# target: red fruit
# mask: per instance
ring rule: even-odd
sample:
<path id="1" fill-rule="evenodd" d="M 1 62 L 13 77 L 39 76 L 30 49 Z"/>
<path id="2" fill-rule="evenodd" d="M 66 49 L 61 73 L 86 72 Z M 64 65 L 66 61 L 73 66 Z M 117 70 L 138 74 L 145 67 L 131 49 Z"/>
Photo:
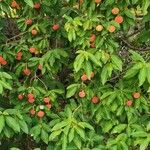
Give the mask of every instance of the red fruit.
<path id="1" fill-rule="evenodd" d="M 13 0 L 11 4 L 12 9 L 13 8 L 17 8 L 18 6 L 17 2 L 14 0 Z"/>
<path id="2" fill-rule="evenodd" d="M 44 111 L 39 111 L 37 114 L 38 117 L 40 118 L 44 117 L 45 113 Z"/>
<path id="3" fill-rule="evenodd" d="M 7 63 L 6 59 L 5 61 L 4 59 L 1 63 L 2 65 L 6 65 Z"/>
<path id="4" fill-rule="evenodd" d="M 21 60 L 23 58 L 21 56 L 17 56 L 16 58 L 17 60 Z"/>
<path id="5" fill-rule="evenodd" d="M 32 25 L 33 22 L 32 19 L 28 19 L 24 22 L 28 25 Z"/>
<path id="6" fill-rule="evenodd" d="M 87 76 L 88 75 L 84 74 L 81 76 L 81 80 L 84 81 L 88 80 Z"/>
<path id="7" fill-rule="evenodd" d="M 0 58 L 0 63 L 4 61 L 4 59 L 1 55 Z"/>
<path id="8" fill-rule="evenodd" d="M 44 100 L 45 103 L 49 103 L 50 102 L 50 98 L 49 97 L 45 97 Z"/>
<path id="9" fill-rule="evenodd" d="M 30 112 L 31 115 L 35 115 L 36 112 L 35 109 L 31 109 Z"/>
<path id="10" fill-rule="evenodd" d="M 27 68 L 23 70 L 23 73 L 27 76 L 29 76 L 31 73 L 30 69 Z"/>
<path id="11" fill-rule="evenodd" d="M 79 92 L 79 96 L 80 98 L 84 98 L 86 95 L 84 90 L 82 90 Z"/>
<path id="12" fill-rule="evenodd" d="M 123 17 L 121 16 L 116 16 L 115 19 L 116 22 L 120 24 L 123 22 Z"/>
<path id="13" fill-rule="evenodd" d="M 21 100 L 25 97 L 24 96 L 23 94 L 19 94 L 18 97 L 19 100 Z"/>
<path id="14" fill-rule="evenodd" d="M 133 103 L 132 100 L 128 100 L 126 103 L 127 106 L 132 106 Z"/>
<path id="15" fill-rule="evenodd" d="M 39 71 L 40 70 L 42 70 L 42 66 L 43 67 L 40 63 L 38 66 Z"/>
<path id="16" fill-rule="evenodd" d="M 103 1 L 101 0 L 95 0 L 96 5 L 97 4 L 99 4 Z"/>
<path id="17" fill-rule="evenodd" d="M 112 14 L 117 15 L 119 12 L 120 11 L 119 8 L 115 7 L 112 9 Z"/>
<path id="18" fill-rule="evenodd" d="M 99 98 L 95 96 L 91 99 L 91 101 L 92 103 L 97 104 L 99 102 Z"/>
<path id="19" fill-rule="evenodd" d="M 53 25 L 52 29 L 55 31 L 59 30 L 60 26 L 58 24 L 54 24 L 56 25 Z"/>
<path id="20" fill-rule="evenodd" d="M 18 52 L 17 55 L 18 56 L 22 56 L 24 54 L 22 52 Z"/>
<path id="21" fill-rule="evenodd" d="M 35 99 L 34 98 L 30 98 L 29 97 L 28 102 L 32 104 L 33 102 L 34 104 Z"/>
<path id="22" fill-rule="evenodd" d="M 52 106 L 51 104 L 46 104 L 46 106 L 49 110 Z"/>
<path id="23" fill-rule="evenodd" d="M 33 8 L 38 10 L 39 8 L 40 10 L 41 4 L 39 3 L 35 3 L 33 7 Z"/>
<path id="24" fill-rule="evenodd" d="M 115 31 L 116 29 L 116 27 L 112 25 L 110 27 L 109 25 L 108 31 L 111 33 Z"/>
<path id="25" fill-rule="evenodd" d="M 95 42 L 96 38 L 95 34 L 92 34 L 90 37 L 90 43 L 91 43 Z"/>
<path id="26" fill-rule="evenodd" d="M 132 94 L 135 99 L 137 99 L 141 97 L 141 94 L 139 92 L 135 92 Z"/>
<path id="27" fill-rule="evenodd" d="M 37 35 L 38 33 L 38 32 L 36 29 L 32 29 L 31 33 L 33 34 L 31 35 Z"/>
<path id="28" fill-rule="evenodd" d="M 36 52 L 36 48 L 32 47 L 29 49 L 30 53 L 35 53 Z"/>
<path id="29" fill-rule="evenodd" d="M 91 48 L 95 48 L 95 43 L 93 42 L 94 43 L 90 43 L 90 46 Z"/>
<path id="30" fill-rule="evenodd" d="M 30 93 L 27 95 L 28 99 L 33 99 L 34 97 L 35 96 L 31 93 Z"/>

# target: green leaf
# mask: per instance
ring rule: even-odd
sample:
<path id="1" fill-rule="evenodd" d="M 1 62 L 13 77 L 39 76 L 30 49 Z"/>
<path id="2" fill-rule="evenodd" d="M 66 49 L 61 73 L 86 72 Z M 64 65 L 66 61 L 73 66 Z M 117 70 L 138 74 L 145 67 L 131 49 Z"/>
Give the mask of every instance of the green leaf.
<path id="1" fill-rule="evenodd" d="M 150 1 L 148 0 L 143 0 L 142 5 L 143 14 L 145 15 L 149 12 L 147 11 L 150 5 Z"/>
<path id="2" fill-rule="evenodd" d="M 145 63 L 145 61 L 143 57 L 141 55 L 134 51 L 130 50 L 129 52 L 132 54 L 131 58 L 135 61 L 139 61 Z"/>
<path id="3" fill-rule="evenodd" d="M 74 130 L 75 132 L 74 128 L 71 128 L 71 129 L 68 136 L 69 143 L 73 140 L 74 136 Z"/>
<path id="4" fill-rule="evenodd" d="M 9 85 L 10 84 L 3 81 L 1 79 L 0 82 L 4 88 L 5 87 L 7 89 L 12 90 L 12 87 Z"/>
<path id="5" fill-rule="evenodd" d="M 78 135 L 80 135 L 80 138 L 81 136 L 84 140 L 85 136 L 85 133 L 83 129 L 77 126 L 76 125 L 75 129 Z"/>
<path id="6" fill-rule="evenodd" d="M 108 78 L 108 73 L 107 68 L 108 67 L 104 66 L 101 73 L 101 81 L 103 85 L 105 84 Z"/>
<path id="7" fill-rule="evenodd" d="M 79 54 L 76 58 L 74 64 L 75 73 L 76 72 L 78 72 L 82 67 L 82 65 L 84 61 L 84 56 L 81 54 Z"/>
<path id="8" fill-rule="evenodd" d="M 84 69 L 88 78 L 89 79 L 90 79 L 92 70 L 92 66 L 90 62 L 88 61 L 86 61 L 85 64 L 85 68 Z"/>
<path id="9" fill-rule="evenodd" d="M 150 129 L 150 120 L 147 125 L 147 128 L 146 128 L 148 132 Z"/>
<path id="10" fill-rule="evenodd" d="M 23 120 L 19 120 L 19 123 L 20 127 L 24 133 L 25 132 L 27 135 L 29 132 L 28 127 L 25 121 Z"/>
<path id="11" fill-rule="evenodd" d="M 67 121 L 63 121 L 59 123 L 58 123 L 53 127 L 51 131 L 59 130 L 60 129 L 68 125 L 69 122 Z"/>
<path id="12" fill-rule="evenodd" d="M 147 74 L 147 71 L 145 67 L 143 67 L 140 71 L 138 76 L 139 82 L 139 86 L 143 85 L 144 81 L 145 82 Z"/>
<path id="13" fill-rule="evenodd" d="M 145 136 L 146 138 L 148 134 L 144 131 L 135 131 L 137 132 L 133 132 L 132 135 L 134 137 L 140 138 L 141 137 L 142 138 L 143 137 L 144 138 Z"/>
<path id="14" fill-rule="evenodd" d="M 140 150 L 146 150 L 149 144 L 149 140 L 143 140 L 142 144 L 140 146 Z"/>
<path id="15" fill-rule="evenodd" d="M 3 77 L 8 79 L 12 79 L 12 76 L 5 72 L 1 72 Z"/>
<path id="16" fill-rule="evenodd" d="M 41 131 L 41 138 L 43 141 L 44 142 L 47 144 L 48 144 L 49 138 L 49 136 L 47 132 L 43 129 Z"/>
<path id="17" fill-rule="evenodd" d="M 67 87 L 67 91 L 66 98 L 69 98 L 73 96 L 76 92 L 78 88 L 79 84 L 71 84 L 71 85 Z"/>
<path id="18" fill-rule="evenodd" d="M 118 70 L 122 71 L 122 63 L 121 59 L 117 56 L 116 55 L 112 55 L 111 58 L 112 62 L 116 67 Z"/>
<path id="19" fill-rule="evenodd" d="M 57 137 L 57 136 L 61 134 L 62 130 L 58 130 L 53 132 L 52 132 L 49 137 L 50 142 L 51 141 Z"/>
<path id="20" fill-rule="evenodd" d="M 16 132 L 20 132 L 20 127 L 18 123 L 13 117 L 8 116 L 4 117 L 6 118 L 5 121 L 6 119 L 6 124 L 12 129 Z"/>
<path id="21" fill-rule="evenodd" d="M 115 126 L 112 131 L 111 133 L 120 133 L 128 126 L 125 124 L 120 124 L 116 126 Z"/>
<path id="22" fill-rule="evenodd" d="M 79 122 L 78 124 L 80 127 L 80 125 L 85 127 L 86 128 L 91 129 L 89 130 L 94 130 L 94 129 L 89 123 L 85 122 Z"/>
<path id="23" fill-rule="evenodd" d="M 3 92 L 3 87 L 0 83 L 0 94 L 4 93 Z"/>
<path id="24" fill-rule="evenodd" d="M 3 115 L 0 115 L 0 133 L 1 133 L 5 125 L 5 119 Z"/>
<path id="25" fill-rule="evenodd" d="M 25 3 L 28 3 L 26 4 L 33 8 L 33 4 L 34 5 L 32 0 L 24 0 Z"/>
<path id="26" fill-rule="evenodd" d="M 81 141 L 76 135 L 74 139 L 73 140 L 73 141 L 78 148 L 79 149 L 81 149 Z"/>

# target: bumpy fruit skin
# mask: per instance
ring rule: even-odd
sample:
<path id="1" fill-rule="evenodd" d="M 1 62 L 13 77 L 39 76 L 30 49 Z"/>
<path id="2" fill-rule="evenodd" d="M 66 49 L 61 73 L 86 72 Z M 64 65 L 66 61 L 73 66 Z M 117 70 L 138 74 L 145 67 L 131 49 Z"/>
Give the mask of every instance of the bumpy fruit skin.
<path id="1" fill-rule="evenodd" d="M 36 113 L 35 109 L 31 109 L 30 112 L 31 115 L 35 115 Z"/>
<path id="2" fill-rule="evenodd" d="M 23 56 L 22 52 L 18 52 L 16 56 L 17 61 L 18 60 L 21 60 L 22 58 L 22 54 Z"/>
<path id="3" fill-rule="evenodd" d="M 50 102 L 50 98 L 49 97 L 45 97 L 44 100 L 44 101 L 46 104 Z"/>
<path id="4" fill-rule="evenodd" d="M 36 48 L 32 47 L 29 49 L 30 54 L 31 53 L 35 53 L 36 52 Z"/>
<path id="5" fill-rule="evenodd" d="M 30 93 L 27 95 L 28 99 L 33 98 L 34 98 L 34 95 L 31 93 Z"/>
<path id="6" fill-rule="evenodd" d="M 27 68 L 23 70 L 23 73 L 27 76 L 29 76 L 31 73 L 30 69 Z"/>
<path id="7" fill-rule="evenodd" d="M 88 78 L 86 74 L 84 74 L 81 76 L 81 80 L 84 81 L 88 80 Z"/>
<path id="8" fill-rule="evenodd" d="M 0 65 L 6 65 L 7 63 L 7 62 L 0 54 Z"/>
<path id="9" fill-rule="evenodd" d="M 57 24 L 53 25 L 52 29 L 55 31 L 59 30 L 60 28 L 61 27 Z"/>
<path id="10" fill-rule="evenodd" d="M 40 63 L 38 66 L 39 71 L 40 69 L 41 71 L 43 67 Z"/>
<path id="11" fill-rule="evenodd" d="M 39 111 L 37 114 L 37 115 L 39 118 L 43 118 L 45 114 L 45 112 L 43 111 Z"/>
<path id="12" fill-rule="evenodd" d="M 120 25 L 123 21 L 123 17 L 121 16 L 116 16 L 115 18 L 115 22 L 119 23 Z"/>
<path id="13" fill-rule="evenodd" d="M 38 31 L 35 29 L 34 28 L 31 32 L 33 36 L 34 34 L 34 36 L 38 34 Z"/>
<path id="14" fill-rule="evenodd" d="M 82 98 L 84 98 L 86 95 L 85 91 L 83 90 L 82 89 L 79 93 L 79 97 Z"/>
<path id="15" fill-rule="evenodd" d="M 90 39 L 90 43 L 96 42 L 95 41 L 96 39 L 96 35 L 95 34 L 91 34 Z"/>
<path id="16" fill-rule="evenodd" d="M 11 7 L 14 8 L 19 9 L 20 8 L 18 4 L 15 0 L 13 0 L 11 4 Z"/>
<path id="17" fill-rule="evenodd" d="M 141 97 L 141 94 L 139 92 L 135 92 L 132 94 L 135 99 L 137 99 Z"/>
<path id="18" fill-rule="evenodd" d="M 95 0 L 96 5 L 97 4 L 99 4 L 103 1 L 101 0 Z"/>
<path id="19" fill-rule="evenodd" d="M 18 97 L 19 100 L 23 100 L 24 96 L 23 94 L 19 94 Z"/>
<path id="20" fill-rule="evenodd" d="M 119 8 L 115 7 L 112 9 L 112 14 L 116 15 L 120 12 Z"/>
<path id="21" fill-rule="evenodd" d="M 92 97 L 91 101 L 94 105 L 95 104 L 99 103 L 99 98 L 97 96 L 93 96 L 95 97 Z"/>
<path id="22" fill-rule="evenodd" d="M 33 102 L 34 104 L 35 99 L 34 98 L 30 98 L 29 97 L 28 102 L 32 104 Z"/>
<path id="23" fill-rule="evenodd" d="M 32 25 L 33 22 L 32 19 L 28 19 L 24 22 L 28 25 Z"/>
<path id="24" fill-rule="evenodd" d="M 126 104 L 128 107 L 132 106 L 133 103 L 132 100 L 128 100 L 126 103 Z"/>
<path id="25" fill-rule="evenodd" d="M 40 9 L 41 5 L 40 3 L 35 3 L 33 7 L 33 8 L 37 10 Z"/>
<path id="26" fill-rule="evenodd" d="M 103 30 L 103 26 L 101 25 L 97 25 L 96 27 L 96 31 L 100 32 L 101 31 Z"/>
<path id="27" fill-rule="evenodd" d="M 110 27 L 109 25 L 108 31 L 111 33 L 115 32 L 116 28 L 115 26 L 111 25 Z"/>

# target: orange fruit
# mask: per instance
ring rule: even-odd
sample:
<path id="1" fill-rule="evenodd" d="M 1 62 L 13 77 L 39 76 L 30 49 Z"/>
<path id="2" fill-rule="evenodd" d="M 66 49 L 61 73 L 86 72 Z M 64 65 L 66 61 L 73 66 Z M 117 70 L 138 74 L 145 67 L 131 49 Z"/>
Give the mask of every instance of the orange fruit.
<path id="1" fill-rule="evenodd" d="M 126 103 L 127 106 L 132 106 L 133 103 L 132 100 L 128 100 Z"/>
<path id="2" fill-rule="evenodd" d="M 55 31 L 59 30 L 60 26 L 58 24 L 54 24 L 56 25 L 53 25 L 52 29 Z"/>
<path id="3" fill-rule="evenodd" d="M 112 14 L 117 15 L 119 12 L 120 11 L 119 8 L 115 7 L 112 9 Z"/>
<path id="4" fill-rule="evenodd" d="M 39 118 L 43 118 L 45 114 L 45 112 L 43 111 L 39 111 L 37 114 L 37 115 Z"/>
<path id="5" fill-rule="evenodd" d="M 23 70 L 23 73 L 28 76 L 32 73 L 31 72 L 30 69 L 27 68 Z"/>
<path id="6" fill-rule="evenodd" d="M 79 92 L 79 96 L 80 98 L 84 98 L 86 95 L 84 90 L 82 90 Z"/>
<path id="7" fill-rule="evenodd" d="M 33 8 L 38 10 L 39 8 L 40 10 L 41 4 L 39 3 L 35 3 L 33 7 Z"/>
<path id="8" fill-rule="evenodd" d="M 28 25 L 32 25 L 33 22 L 32 19 L 28 19 L 24 22 Z"/>
<path id="9" fill-rule="evenodd" d="M 123 17 L 121 16 L 116 16 L 115 19 L 116 22 L 120 24 L 123 22 Z"/>
<path id="10" fill-rule="evenodd" d="M 32 47 L 29 49 L 30 53 L 35 53 L 36 52 L 36 48 Z"/>
<path id="11" fill-rule="evenodd" d="M 41 71 L 43 67 L 40 63 L 38 66 L 39 71 L 40 69 Z"/>
<path id="12" fill-rule="evenodd" d="M 5 61 L 4 59 L 1 63 L 2 65 L 6 65 L 7 63 L 6 59 Z"/>
<path id="13" fill-rule="evenodd" d="M 33 34 L 31 35 L 37 35 L 38 33 L 38 32 L 36 29 L 32 29 L 31 33 Z"/>
<path id="14" fill-rule="evenodd" d="M 87 76 L 88 75 L 84 74 L 81 76 L 81 80 L 84 81 L 88 80 Z"/>
<path id="15" fill-rule="evenodd" d="M 101 31 L 103 30 L 103 26 L 101 25 L 97 25 L 96 27 L 96 31 L 100 32 Z"/>
<path id="16" fill-rule="evenodd" d="M 96 39 L 96 35 L 95 34 L 91 34 L 90 39 L 90 43 L 96 42 L 95 41 Z"/>
<path id="17" fill-rule="evenodd" d="M 35 109 L 31 109 L 30 112 L 31 115 L 35 115 L 36 112 Z"/>
<path id="18" fill-rule="evenodd" d="M 51 104 L 46 104 L 46 106 L 49 110 L 52 106 Z"/>
<path id="19" fill-rule="evenodd" d="M 19 94 L 18 97 L 19 100 L 21 100 L 25 97 L 24 96 L 23 94 Z"/>
<path id="20" fill-rule="evenodd" d="M 97 4 L 99 4 L 103 1 L 101 0 L 95 0 L 96 5 Z"/>
<path id="21" fill-rule="evenodd" d="M 50 102 L 50 98 L 49 97 L 45 97 L 44 100 L 45 103 L 49 103 Z"/>
<path id="22" fill-rule="evenodd" d="M 92 97 L 91 102 L 95 104 L 99 103 L 99 98 L 97 96 L 93 96 L 95 97 Z"/>
<path id="23" fill-rule="evenodd" d="M 33 102 L 34 104 L 35 99 L 34 98 L 30 98 L 29 97 L 28 102 L 32 104 Z"/>
<path id="24" fill-rule="evenodd" d="M 116 30 L 116 27 L 112 25 L 110 26 L 109 26 L 108 30 L 111 34 L 112 33 Z"/>
<path id="25" fill-rule="evenodd" d="M 139 92 L 135 92 L 132 94 L 135 99 L 137 99 L 141 97 L 141 94 Z"/>

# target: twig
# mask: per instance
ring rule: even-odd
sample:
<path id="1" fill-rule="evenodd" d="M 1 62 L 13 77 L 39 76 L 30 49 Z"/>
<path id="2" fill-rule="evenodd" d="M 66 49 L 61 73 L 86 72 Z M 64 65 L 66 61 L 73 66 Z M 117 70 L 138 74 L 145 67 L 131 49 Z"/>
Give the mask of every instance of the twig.
<path id="1" fill-rule="evenodd" d="M 72 115 L 73 117 L 76 111 L 77 113 L 77 110 L 82 106 L 81 102 L 80 105 L 73 111 Z"/>

